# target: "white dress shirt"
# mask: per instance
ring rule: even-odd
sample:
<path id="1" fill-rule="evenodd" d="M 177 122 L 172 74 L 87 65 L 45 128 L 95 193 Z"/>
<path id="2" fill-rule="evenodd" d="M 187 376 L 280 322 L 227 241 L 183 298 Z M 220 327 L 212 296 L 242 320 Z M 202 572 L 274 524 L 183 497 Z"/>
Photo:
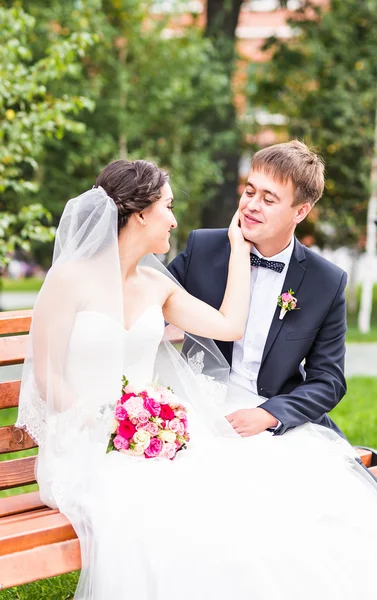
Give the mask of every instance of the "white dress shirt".
<path id="1" fill-rule="evenodd" d="M 249 315 L 244 336 L 241 340 L 234 342 L 232 360 L 232 368 L 230 376 L 231 383 L 243 387 L 258 396 L 257 380 L 265 345 L 277 304 L 278 295 L 288 290 L 282 290 L 294 247 L 294 237 L 289 244 L 281 253 L 271 257 L 264 257 L 254 247 L 252 252 L 261 258 L 265 258 L 269 260 L 283 262 L 285 266 L 281 273 L 262 267 L 251 267 L 251 286 Z"/>

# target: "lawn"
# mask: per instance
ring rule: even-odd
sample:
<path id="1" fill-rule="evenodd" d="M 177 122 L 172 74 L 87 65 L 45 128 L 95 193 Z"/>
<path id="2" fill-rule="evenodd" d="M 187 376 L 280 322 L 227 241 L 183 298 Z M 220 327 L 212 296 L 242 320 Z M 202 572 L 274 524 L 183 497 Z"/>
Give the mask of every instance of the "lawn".
<path id="1" fill-rule="evenodd" d="M 332 417 L 346 434 L 350 442 L 355 445 L 362 445 L 377 448 L 377 378 L 365 378 L 356 377 L 348 379 L 348 393 L 337 408 L 331 413 Z M 0 592 L 0 600 L 68 600 L 73 597 L 78 578 L 78 572 L 37 582 L 20 587 L 7 590 Z M 8 424 L 15 421 L 15 409 L 9 409 L 0 414 L 1 424 Z"/>
<path id="2" fill-rule="evenodd" d="M 6 277 L 1 279 L 0 286 L 3 292 L 32 292 L 39 291 L 43 282 L 43 280 L 39 278 L 32 277 L 28 278 L 16 279 L 10 279 Z"/>

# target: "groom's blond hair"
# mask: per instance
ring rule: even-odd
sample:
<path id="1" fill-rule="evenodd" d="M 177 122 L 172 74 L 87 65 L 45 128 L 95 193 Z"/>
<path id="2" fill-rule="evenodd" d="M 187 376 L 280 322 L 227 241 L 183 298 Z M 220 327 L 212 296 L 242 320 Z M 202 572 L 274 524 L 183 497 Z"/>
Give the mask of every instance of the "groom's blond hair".
<path id="1" fill-rule="evenodd" d="M 276 144 L 265 148 L 255 153 L 252 160 L 251 167 L 253 170 L 262 171 L 281 183 L 286 183 L 291 180 L 294 187 L 294 197 L 293 206 L 308 202 L 312 206 L 319 200 L 323 193 L 324 187 L 324 163 L 321 157 L 310 149 L 306 144 L 297 140 L 294 140 L 289 142 Z"/>

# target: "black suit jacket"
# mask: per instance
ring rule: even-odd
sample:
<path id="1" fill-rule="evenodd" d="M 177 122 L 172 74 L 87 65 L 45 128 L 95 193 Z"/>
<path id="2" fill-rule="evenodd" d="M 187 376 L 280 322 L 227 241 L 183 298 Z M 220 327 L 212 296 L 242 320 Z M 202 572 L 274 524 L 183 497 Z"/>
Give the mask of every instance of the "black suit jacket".
<path id="1" fill-rule="evenodd" d="M 281 293 L 293 288 L 300 310 L 288 312 L 283 319 L 279 320 L 280 309 L 277 305 L 266 342 L 257 381 L 258 394 L 267 398 L 260 406 L 276 417 L 282 424 L 274 433 L 279 435 L 291 428 L 310 421 L 330 428 L 342 434 L 327 414 L 336 406 L 346 391 L 344 368 L 346 322 L 345 286 L 348 278 L 345 272 L 301 244 L 295 239 L 294 249 Z M 193 231 L 189 236 L 186 249 L 171 262 L 168 269 L 189 293 L 218 309 L 221 305 L 226 287 L 230 249 L 227 229 L 204 229 Z M 233 343 L 214 340 L 231 366 Z"/>

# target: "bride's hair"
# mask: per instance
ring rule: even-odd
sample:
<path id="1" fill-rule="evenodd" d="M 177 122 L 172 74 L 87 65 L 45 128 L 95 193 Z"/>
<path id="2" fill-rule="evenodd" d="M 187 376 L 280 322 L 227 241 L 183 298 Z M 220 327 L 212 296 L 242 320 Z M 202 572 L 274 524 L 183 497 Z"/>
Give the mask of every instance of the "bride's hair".
<path id="1" fill-rule="evenodd" d="M 133 213 L 141 212 L 152 203 L 161 198 L 161 187 L 170 180 L 168 173 L 160 169 L 152 162 L 141 160 L 132 161 L 124 160 L 116 160 L 107 165 L 102 171 L 97 178 L 95 188 L 100 186 L 104 189 L 108 196 L 112 198 L 116 205 L 118 210 L 118 233 L 126 225 L 129 218 Z"/>

